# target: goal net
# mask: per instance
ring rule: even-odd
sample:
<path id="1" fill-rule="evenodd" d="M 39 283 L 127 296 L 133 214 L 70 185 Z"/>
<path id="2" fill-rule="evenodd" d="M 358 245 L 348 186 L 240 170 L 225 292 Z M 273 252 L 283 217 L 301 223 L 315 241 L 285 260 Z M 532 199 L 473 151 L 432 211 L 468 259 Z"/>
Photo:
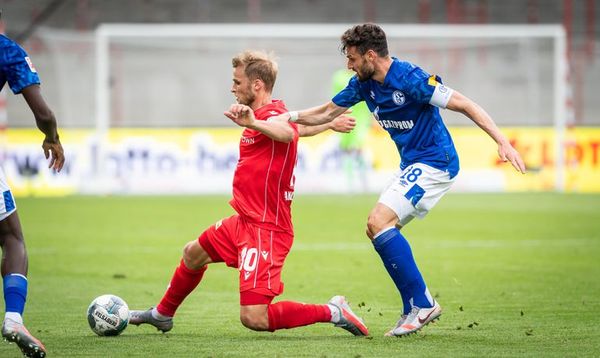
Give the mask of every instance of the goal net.
<path id="1" fill-rule="evenodd" d="M 98 27 L 93 37 L 81 38 L 48 31 L 42 35 L 48 47 L 57 53 L 53 58 L 63 109 L 58 109 L 62 123 L 91 125 L 95 134 L 86 159 L 91 165 L 81 181 L 82 192 L 227 192 L 230 188 L 230 177 L 236 160 L 239 131 L 223 114 L 234 100 L 231 94 L 232 56 L 246 49 L 273 51 L 278 59 L 279 73 L 273 97 L 283 99 L 291 110 L 322 104 L 332 97 L 332 74 L 347 64 L 340 50 L 340 35 L 352 25 L 302 24 L 107 24 Z M 459 149 L 462 171 L 456 186 L 460 190 L 498 190 L 563 189 L 565 181 L 564 155 L 563 150 L 566 116 L 566 63 L 564 30 L 557 25 L 404 25 L 382 24 L 388 38 L 390 55 L 417 64 L 429 73 L 439 75 L 445 83 L 478 102 L 518 144 L 540 133 L 539 148 L 527 164 L 539 175 L 527 176 L 514 186 L 509 185 L 515 173 L 503 174 L 507 165 L 495 167 L 496 148 L 492 140 L 477 128 L 477 135 L 470 135 L 475 125 L 464 116 L 447 110 L 442 113 Z M 306 191 L 337 192 L 344 178 L 339 151 L 333 135 L 302 139 L 297 172 Z M 400 161 L 385 133 L 374 129 L 365 149 L 369 180 L 368 191 L 378 191 Z M 78 78 L 91 78 L 92 83 L 67 78 L 75 70 Z M 532 181 L 545 181 L 544 187 L 535 186 Z M 530 128 L 532 132 L 520 132 L 514 129 Z M 521 150 L 530 150 L 526 142 Z"/>

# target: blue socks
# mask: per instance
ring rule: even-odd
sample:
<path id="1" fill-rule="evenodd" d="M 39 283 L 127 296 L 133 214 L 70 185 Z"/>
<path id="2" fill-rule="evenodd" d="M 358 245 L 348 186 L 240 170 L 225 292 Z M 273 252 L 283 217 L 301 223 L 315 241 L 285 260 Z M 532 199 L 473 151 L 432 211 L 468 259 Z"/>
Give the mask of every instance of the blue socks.
<path id="1" fill-rule="evenodd" d="M 5 307 L 5 312 L 15 312 L 21 315 L 23 314 L 27 293 L 27 278 L 20 274 L 13 274 L 15 273 L 6 275 L 3 280 Z"/>
<path id="2" fill-rule="evenodd" d="M 433 302 L 431 301 L 424 281 L 419 271 L 413 256 L 412 251 L 408 242 L 403 236 L 398 229 L 394 227 L 381 231 L 372 242 L 376 250 L 380 256 L 388 273 L 394 282 L 401 295 L 403 302 L 403 313 L 408 315 L 413 305 L 423 308 L 429 308 L 433 306 Z"/>

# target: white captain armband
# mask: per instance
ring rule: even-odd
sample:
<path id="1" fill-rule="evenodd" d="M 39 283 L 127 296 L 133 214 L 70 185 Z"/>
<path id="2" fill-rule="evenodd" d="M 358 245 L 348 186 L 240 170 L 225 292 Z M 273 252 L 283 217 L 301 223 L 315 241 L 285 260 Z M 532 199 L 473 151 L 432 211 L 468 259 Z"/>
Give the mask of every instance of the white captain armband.
<path id="1" fill-rule="evenodd" d="M 454 91 L 453 89 L 442 84 L 436 81 L 435 88 L 433 93 L 429 102 L 430 104 L 440 108 L 445 109 Z"/>
<path id="2" fill-rule="evenodd" d="M 296 122 L 298 119 L 299 115 L 297 111 L 290 111 L 288 113 L 290 117 L 289 121 L 292 122 Z"/>

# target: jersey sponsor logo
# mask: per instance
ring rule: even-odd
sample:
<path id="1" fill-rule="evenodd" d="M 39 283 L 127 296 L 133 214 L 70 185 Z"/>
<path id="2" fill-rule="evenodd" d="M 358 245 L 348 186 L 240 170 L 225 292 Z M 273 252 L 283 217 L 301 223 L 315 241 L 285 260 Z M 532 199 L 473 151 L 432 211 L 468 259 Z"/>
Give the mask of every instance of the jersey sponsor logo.
<path id="1" fill-rule="evenodd" d="M 246 144 L 254 144 L 255 140 L 255 139 L 251 137 L 252 138 L 244 137 L 242 135 L 241 139 L 241 143 Z"/>
<path id="2" fill-rule="evenodd" d="M 36 73 L 37 73 L 37 72 L 32 62 L 28 56 L 27 56 L 24 58 L 29 67 L 31 71 L 31 72 Z"/>
<path id="3" fill-rule="evenodd" d="M 401 106 L 405 104 L 406 98 L 404 94 L 401 91 L 397 90 L 393 92 L 392 97 L 393 100 L 396 105 Z"/>
<path id="4" fill-rule="evenodd" d="M 381 120 L 377 119 L 378 122 L 382 128 L 387 129 L 411 129 L 415 126 L 413 120 L 396 121 L 388 120 Z"/>

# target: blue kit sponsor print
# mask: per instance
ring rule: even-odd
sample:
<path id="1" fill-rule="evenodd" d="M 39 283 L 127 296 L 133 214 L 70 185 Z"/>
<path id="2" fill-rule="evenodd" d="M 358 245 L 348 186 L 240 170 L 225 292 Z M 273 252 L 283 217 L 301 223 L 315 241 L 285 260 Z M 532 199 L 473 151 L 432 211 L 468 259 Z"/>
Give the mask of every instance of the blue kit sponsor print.
<path id="1" fill-rule="evenodd" d="M 401 170 L 415 163 L 423 163 L 443 171 L 447 171 L 452 179 L 459 172 L 459 163 L 457 153 L 450 135 L 443 122 L 438 108 L 429 103 L 437 85 L 442 85 L 439 77 L 430 75 L 420 68 L 410 63 L 393 58 L 392 63 L 383 83 L 370 79 L 363 82 L 355 76 L 350 79 L 347 87 L 335 96 L 332 100 L 336 105 L 348 108 L 359 102 L 364 100 L 377 121 L 389 134 L 395 143 L 401 158 Z"/>

